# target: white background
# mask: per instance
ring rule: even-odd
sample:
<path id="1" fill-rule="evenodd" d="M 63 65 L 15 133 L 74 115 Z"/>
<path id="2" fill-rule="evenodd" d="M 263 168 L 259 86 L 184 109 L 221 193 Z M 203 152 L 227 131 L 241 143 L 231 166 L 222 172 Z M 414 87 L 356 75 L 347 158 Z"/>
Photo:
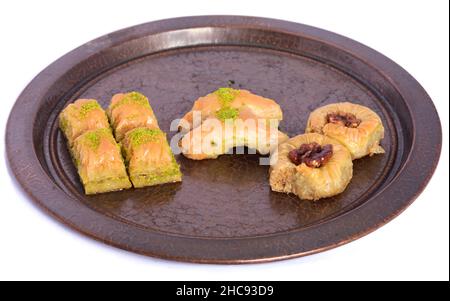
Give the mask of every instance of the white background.
<path id="1" fill-rule="evenodd" d="M 57 280 L 93 279 L 192 280 L 198 279 L 217 280 L 258 280 L 267 279 L 290 280 L 368 280 L 449 279 L 449 163 L 448 159 L 449 115 L 449 29 L 448 0 L 424 1 L 272 1 L 225 0 L 189 1 L 42 1 L 0 1 L 0 85 L 1 89 L 0 130 L 0 152 L 3 156 L 0 167 L 0 280 L 36 279 Z M 36 74 L 60 56 L 91 39 L 122 28 L 154 20 L 181 16 L 207 14 L 229 14 L 262 16 L 290 20 L 330 30 L 357 40 L 385 54 L 409 71 L 427 90 L 438 109 L 443 127 L 444 144 L 440 163 L 430 183 L 413 205 L 393 221 L 370 235 L 344 246 L 317 255 L 274 263 L 232 266 L 188 264 L 149 258 L 110 247 L 85 237 L 63 226 L 36 208 L 14 183 L 7 171 L 4 156 L 4 130 L 9 111 L 20 92 Z"/>

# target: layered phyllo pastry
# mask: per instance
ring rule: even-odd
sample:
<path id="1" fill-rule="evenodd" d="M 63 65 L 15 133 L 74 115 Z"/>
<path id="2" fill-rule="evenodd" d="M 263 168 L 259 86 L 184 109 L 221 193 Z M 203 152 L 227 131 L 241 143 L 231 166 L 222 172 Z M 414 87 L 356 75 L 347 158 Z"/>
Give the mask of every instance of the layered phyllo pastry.
<path id="1" fill-rule="evenodd" d="M 76 138 L 71 149 L 71 154 L 75 164 L 86 194 L 93 194 L 119 190 L 130 188 L 131 186 L 125 167 L 120 148 L 113 136 L 110 128 L 102 128 L 93 130 L 87 131 Z"/>
<path id="2" fill-rule="evenodd" d="M 352 178 L 353 168 L 351 155 L 347 148 L 337 141 L 329 137 L 319 134 L 311 133 L 296 136 L 279 145 L 277 150 L 271 156 L 271 166 L 269 172 L 269 178 L 271 189 L 277 192 L 292 193 L 296 195 L 301 199 L 312 200 L 334 196 L 344 191 Z"/>
<path id="3" fill-rule="evenodd" d="M 59 114 L 59 122 L 60 128 L 64 134 L 70 146 L 71 146 L 76 138 L 87 131 L 104 128 L 110 128 L 107 117 L 104 111 L 95 99 L 80 99 L 69 105 Z"/>
<path id="4" fill-rule="evenodd" d="M 153 128 L 159 128 L 157 120 L 146 96 L 138 92 L 131 92 L 123 94 L 124 93 L 115 94 L 112 98 L 109 106 L 107 112 L 109 119 L 114 130 L 114 135 L 118 142 L 122 140 L 127 132 L 132 129 L 140 127 Z"/>
<path id="5" fill-rule="evenodd" d="M 286 141 L 289 137 L 276 128 L 271 128 L 266 125 L 261 125 L 255 123 L 248 126 L 240 120 L 231 120 L 229 124 L 213 118 L 204 120 L 201 126 L 195 128 L 183 136 L 180 143 L 182 153 L 186 157 L 193 160 L 214 159 L 221 155 L 226 154 L 238 147 L 247 147 L 254 150 L 263 155 L 267 154 L 280 143 Z"/>
<path id="6" fill-rule="evenodd" d="M 191 110 L 180 121 L 179 128 L 184 134 L 180 142 L 181 151 L 187 158 L 199 160 L 216 158 L 220 155 L 227 153 L 235 147 L 247 147 L 255 150 L 262 154 L 266 154 L 280 143 L 288 139 L 287 135 L 278 130 L 278 126 L 283 117 L 280 106 L 273 100 L 256 95 L 246 90 L 239 90 L 231 88 L 219 88 L 218 90 L 196 100 Z"/>
<path id="7" fill-rule="evenodd" d="M 318 108 L 311 113 L 307 124 L 306 133 L 310 132 L 319 133 L 335 139 L 344 145 L 350 152 L 353 159 L 357 159 L 369 155 L 384 153 L 383 148 L 379 145 L 384 136 L 384 128 L 380 117 L 372 110 L 364 106 L 347 102 L 331 104 Z"/>
<path id="8" fill-rule="evenodd" d="M 276 121 L 281 121 L 283 117 L 282 111 L 280 107 L 274 100 L 257 95 L 245 90 L 241 90 L 230 88 L 221 88 L 211 93 L 196 100 L 191 110 L 181 119 L 180 126 L 181 131 L 185 129 L 190 130 L 200 125 L 205 119 L 216 118 L 223 120 L 228 119 L 237 119 L 245 120 L 250 118 L 255 119 L 262 119 Z M 196 112 L 200 118 L 194 118 Z"/>
<path id="9" fill-rule="evenodd" d="M 124 156 L 129 176 L 134 187 L 141 187 L 181 181 L 181 174 L 179 166 L 175 159 L 171 149 L 167 141 L 166 134 L 160 130 L 155 116 L 147 98 L 143 94 L 136 92 L 131 92 L 124 94 L 117 94 L 113 96 L 108 109 L 108 114 L 117 141 L 121 143 Z"/>
<path id="10" fill-rule="evenodd" d="M 125 137 L 122 142 L 122 146 L 126 164 L 128 168 L 129 175 L 134 187 L 138 188 L 141 187 L 181 181 L 181 174 L 179 166 L 176 161 L 168 143 L 166 138 L 166 134 L 159 129 L 151 128 L 144 128 L 142 127 L 133 129 L 126 133 Z"/>
<path id="11" fill-rule="evenodd" d="M 80 99 L 69 105 L 59 114 L 59 122 L 60 128 L 67 139 L 67 145 L 78 172 L 86 194 L 93 194 L 130 188 L 131 184 L 128 178 L 123 160 L 121 155 L 120 148 L 113 137 L 106 113 L 101 107 L 95 99 Z"/>

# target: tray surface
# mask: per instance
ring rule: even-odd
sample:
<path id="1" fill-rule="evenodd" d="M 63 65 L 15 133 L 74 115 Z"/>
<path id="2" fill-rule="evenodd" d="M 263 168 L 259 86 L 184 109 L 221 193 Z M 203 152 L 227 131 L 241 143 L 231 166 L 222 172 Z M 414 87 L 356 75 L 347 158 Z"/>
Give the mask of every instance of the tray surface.
<path id="1" fill-rule="evenodd" d="M 248 17 L 208 16 L 171 19 L 139 25 L 110 34 L 81 46 L 55 62 L 36 77 L 18 98 L 8 121 L 6 140 L 9 164 L 18 181 L 33 200 L 69 226 L 106 243 L 138 253 L 177 260 L 216 263 L 235 263 L 265 261 L 300 256 L 328 249 L 353 240 L 377 228 L 394 217 L 410 204 L 426 185 L 438 161 L 441 142 L 440 123 L 432 102 L 417 82 L 400 67 L 382 55 L 356 42 L 329 32 L 303 25 L 277 20 Z M 309 113 L 317 107 L 337 101 L 351 101 L 370 107 L 381 116 L 386 130 L 382 145 L 387 153 L 354 161 L 354 177 L 345 192 L 335 197 L 312 202 L 299 200 L 296 196 L 272 192 L 268 183 L 268 167 L 259 165 L 259 155 L 224 155 L 215 160 L 193 161 L 180 155 L 176 156 L 184 175 L 183 182 L 85 197 L 57 123 L 57 115 L 69 103 L 78 98 L 96 98 L 105 109 L 112 95 L 119 92 L 137 90 L 148 96 L 161 128 L 171 137 L 176 133 L 170 130 L 171 121 L 184 115 L 192 106 L 195 99 L 234 81 L 233 87 L 247 89 L 257 94 L 277 100 L 285 116 L 279 128 L 290 136 L 303 133 Z"/>

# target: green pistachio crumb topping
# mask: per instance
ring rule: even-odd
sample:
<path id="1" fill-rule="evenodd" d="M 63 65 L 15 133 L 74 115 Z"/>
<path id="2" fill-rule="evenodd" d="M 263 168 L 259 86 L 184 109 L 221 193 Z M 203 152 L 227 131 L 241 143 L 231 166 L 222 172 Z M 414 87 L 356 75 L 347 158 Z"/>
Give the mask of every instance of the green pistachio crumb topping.
<path id="1" fill-rule="evenodd" d="M 91 101 L 82 105 L 79 110 L 79 114 L 82 118 L 86 117 L 89 112 L 93 110 L 101 108 L 99 104 L 95 101 Z"/>
<path id="2" fill-rule="evenodd" d="M 223 121 L 227 120 L 228 119 L 236 119 L 239 114 L 239 110 L 235 108 L 228 107 L 224 107 L 224 108 L 219 109 L 216 113 L 217 118 Z"/>
<path id="3" fill-rule="evenodd" d="M 110 107 L 110 110 L 113 110 L 119 106 L 123 105 L 124 104 L 134 103 L 142 105 L 142 106 L 150 108 L 150 106 L 148 100 L 146 96 L 138 92 L 133 91 L 133 92 L 128 93 L 120 100 Z"/>
<path id="4" fill-rule="evenodd" d="M 84 137 L 85 141 L 89 147 L 95 149 L 99 147 L 100 141 L 101 138 L 99 133 L 95 131 L 91 131 L 93 132 L 87 132 Z"/>
<path id="5" fill-rule="evenodd" d="M 154 141 L 159 137 L 164 134 L 161 130 L 157 129 L 142 128 L 138 128 L 131 131 L 127 134 L 133 147 L 135 147 L 144 144 L 148 142 Z"/>
<path id="6" fill-rule="evenodd" d="M 218 97 L 221 107 L 217 112 L 216 110 L 216 117 L 221 120 L 223 121 L 229 119 L 236 119 L 239 114 L 239 110 L 236 108 L 231 108 L 230 106 L 231 104 L 239 93 L 240 91 L 236 89 L 230 88 L 220 88 L 214 92 Z"/>
<path id="7" fill-rule="evenodd" d="M 87 132 L 81 136 L 79 137 L 82 139 L 82 143 L 86 144 L 89 148 L 96 149 L 97 149 L 100 144 L 102 138 L 108 139 L 114 142 L 113 138 L 114 139 L 112 135 L 111 130 L 107 128 L 101 128 L 103 129 L 99 129 Z"/>
<path id="8" fill-rule="evenodd" d="M 238 90 L 231 88 L 218 88 L 214 93 L 218 96 L 219 100 L 223 107 L 224 106 L 229 106 L 239 93 L 239 90 Z"/>

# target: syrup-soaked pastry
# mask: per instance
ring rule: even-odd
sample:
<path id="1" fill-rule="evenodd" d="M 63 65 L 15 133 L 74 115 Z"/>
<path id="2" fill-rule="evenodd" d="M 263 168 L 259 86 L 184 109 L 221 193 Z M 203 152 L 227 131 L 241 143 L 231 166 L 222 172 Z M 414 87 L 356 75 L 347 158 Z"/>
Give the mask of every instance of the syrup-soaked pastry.
<path id="1" fill-rule="evenodd" d="M 166 138 L 166 134 L 159 129 L 141 128 L 135 128 L 126 133 L 122 142 L 122 146 L 126 164 L 128 168 L 129 175 L 134 187 L 138 188 L 141 187 L 181 181 L 181 174 L 179 166 L 176 161 L 168 143 Z"/>
<path id="2" fill-rule="evenodd" d="M 315 133 L 309 133 L 296 136 L 279 145 L 277 149 L 271 156 L 271 166 L 269 172 L 269 178 L 271 189 L 277 192 L 292 193 L 296 195 L 301 199 L 310 200 L 316 200 L 336 195 L 344 191 L 352 178 L 353 170 L 351 155 L 347 148 L 337 141 L 329 137 Z"/>
<path id="3" fill-rule="evenodd" d="M 157 120 L 146 96 L 138 92 L 131 92 L 127 93 L 119 93 L 114 95 L 107 110 L 107 113 L 117 141 L 120 142 L 128 131 L 132 129 L 141 127 L 154 128 L 158 129 L 159 128 Z"/>
<path id="4" fill-rule="evenodd" d="M 86 194 L 94 194 L 130 188 L 131 184 L 128 178 L 123 160 L 121 155 L 120 148 L 114 139 L 105 111 L 101 107 L 95 99 L 80 99 L 69 105 L 59 114 L 59 126 L 67 140 L 67 146 L 77 169 L 79 175 Z"/>
<path id="5" fill-rule="evenodd" d="M 372 110 L 364 106 L 347 102 L 331 104 L 318 108 L 311 113 L 307 124 L 306 133 L 319 133 L 337 140 L 349 149 L 353 159 L 357 159 L 369 155 L 384 153 L 384 149 L 379 145 L 384 136 L 384 128 L 380 117 Z"/>
<path id="6" fill-rule="evenodd" d="M 185 134 L 180 143 L 182 152 L 188 158 L 197 160 L 208 159 L 214 159 L 235 147 L 246 147 L 255 149 L 261 154 L 266 154 L 280 143 L 288 139 L 287 135 L 277 130 L 283 116 L 280 106 L 273 100 L 256 95 L 246 90 L 239 90 L 231 88 L 220 88 L 214 92 L 198 99 L 191 110 L 180 121 L 180 128 Z M 199 114 L 198 119 L 194 114 Z"/>
<path id="7" fill-rule="evenodd" d="M 100 129 L 91 130 L 84 133 L 76 138 L 71 149 L 71 154 L 75 164 L 86 194 L 93 194 L 120 190 L 130 188 L 131 184 L 129 180 L 119 146 L 116 142 L 109 127 Z"/>
<path id="8" fill-rule="evenodd" d="M 246 127 L 242 120 L 230 120 L 229 127 L 226 122 L 215 118 L 205 119 L 201 126 L 195 128 L 182 137 L 180 144 L 183 155 L 190 159 L 197 160 L 210 159 L 214 159 L 221 155 L 226 154 L 235 147 L 247 147 L 251 149 L 255 149 L 259 154 L 267 154 L 280 143 L 286 141 L 289 137 L 285 134 L 281 132 L 275 127 L 271 130 L 270 126 L 256 123 L 251 126 Z"/>
<path id="9" fill-rule="evenodd" d="M 142 94 L 138 92 L 132 92 L 124 94 L 120 93 L 113 96 L 107 112 L 115 134 L 116 140 L 121 143 L 124 156 L 130 179 L 134 187 L 139 188 L 141 187 L 181 181 L 181 174 L 179 166 L 166 139 L 166 134 L 160 130 L 157 120 L 147 98 Z"/>
<path id="10" fill-rule="evenodd" d="M 222 120 L 230 118 L 237 118 L 243 120 L 250 119 L 261 119 L 277 121 L 281 121 L 283 117 L 282 111 L 280 107 L 274 100 L 257 95 L 245 90 L 241 90 L 230 88 L 219 88 L 219 89 L 205 96 L 199 98 L 195 101 L 191 110 L 181 119 L 180 126 L 181 129 L 191 130 L 199 125 L 205 120 L 214 117 Z M 199 119 L 194 118 L 194 112 L 198 112 L 202 114 Z"/>
<path id="11" fill-rule="evenodd" d="M 107 117 L 104 111 L 95 99 L 78 99 L 73 103 L 68 105 L 59 115 L 59 125 L 67 140 L 70 148 L 72 146 L 75 139 L 79 136 L 87 131 L 104 128 L 110 128 Z"/>

